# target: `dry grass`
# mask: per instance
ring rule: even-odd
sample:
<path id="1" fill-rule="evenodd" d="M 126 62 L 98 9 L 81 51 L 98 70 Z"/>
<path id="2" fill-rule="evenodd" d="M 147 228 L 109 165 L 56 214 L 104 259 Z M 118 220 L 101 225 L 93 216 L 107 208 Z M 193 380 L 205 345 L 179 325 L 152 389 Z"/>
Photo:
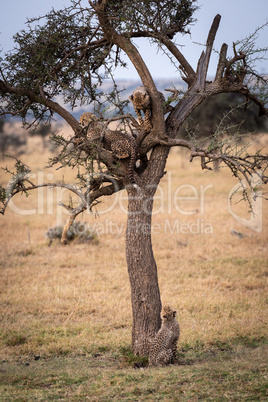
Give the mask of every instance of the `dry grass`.
<path id="1" fill-rule="evenodd" d="M 155 213 L 153 221 L 153 243 L 159 271 L 159 280 L 163 302 L 172 303 L 178 310 L 182 331 L 181 342 L 191 342 L 197 339 L 207 342 L 233 337 L 237 335 L 261 336 L 266 334 L 265 322 L 267 317 L 267 203 L 263 201 L 263 228 L 260 234 L 246 228 L 234 220 L 228 210 L 227 196 L 235 181 L 227 170 L 207 174 L 201 173 L 198 163 L 190 164 L 180 168 L 180 154 L 174 150 L 168 162 L 168 175 L 164 177 L 156 197 Z M 130 342 L 131 317 L 130 312 L 130 292 L 125 261 L 124 236 L 126 217 L 124 210 L 127 206 L 124 194 L 114 201 L 107 199 L 99 208 L 99 213 L 112 205 L 111 212 L 97 217 L 85 214 L 84 218 L 100 232 L 100 245 L 72 244 L 66 247 L 57 243 L 48 248 L 44 234 L 48 227 L 55 225 L 60 207 L 56 207 L 57 197 L 50 190 L 40 193 L 43 198 L 53 197 L 53 214 L 46 214 L 47 206 L 44 202 L 43 213 L 30 216 L 22 216 L 8 210 L 1 223 L 1 275 L 2 329 L 6 332 L 25 333 L 27 341 L 18 347 L 20 353 L 33 350 L 46 352 L 60 342 L 62 349 L 90 348 L 90 344 L 109 345 L 120 342 Z M 22 209 L 38 208 L 37 191 L 28 198 L 17 196 L 14 203 Z M 63 336 L 62 345 L 54 332 L 55 326 L 66 330 L 75 327 L 77 332 L 76 336 Z M 41 154 L 36 159 L 27 157 L 27 163 L 36 170 L 44 165 L 47 155 Z M 49 335 L 40 341 L 40 332 L 45 333 L 48 325 L 52 328 Z M 247 235 L 241 239 L 231 233 L 232 228 Z M 247 206 L 239 203 L 240 215 L 243 208 L 246 217 Z M 61 173 L 68 180 L 73 180 L 69 172 Z M 15 348 L 4 348 L 4 353 L 14 352 Z M 193 197 L 197 199 L 178 199 L 178 196 Z M 179 190 L 181 185 L 188 186 Z M 45 177 L 50 173 L 45 171 Z"/>
<path id="2" fill-rule="evenodd" d="M 129 345 L 131 340 L 131 315 L 130 290 L 125 260 L 124 237 L 126 215 L 122 209 L 127 205 L 121 194 L 114 204 L 110 198 L 97 208 L 100 213 L 112 205 L 111 212 L 98 216 L 84 214 L 83 220 L 97 226 L 100 234 L 100 244 L 73 244 L 63 246 L 55 242 L 50 248 L 44 234 L 49 227 L 57 223 L 57 201 L 55 193 L 43 190 L 44 199 L 53 198 L 53 208 L 44 202 L 43 213 L 30 216 L 19 215 L 8 209 L 1 221 L 0 280 L 1 304 L 0 312 L 1 322 L 0 359 L 13 359 L 20 357 L 72 355 L 91 354 L 118 350 L 123 346 Z M 267 287 L 268 270 L 267 266 L 268 212 L 267 202 L 263 201 L 263 228 L 259 234 L 238 223 L 228 211 L 227 198 L 229 191 L 236 182 L 227 170 L 204 174 L 196 162 L 189 164 L 183 160 L 183 154 L 173 150 L 166 168 L 170 173 L 163 178 L 155 205 L 155 214 L 153 220 L 153 242 L 159 273 L 159 281 L 163 303 L 168 302 L 177 308 L 181 331 L 180 348 L 189 352 L 190 348 L 204 350 L 219 345 L 232 344 L 241 341 L 243 345 L 261 342 L 267 337 Z M 17 196 L 13 202 L 22 209 L 37 208 L 37 192 L 28 198 Z M 25 162 L 37 170 L 44 165 L 47 156 L 41 153 L 34 157 L 30 154 L 25 156 Z M 247 206 L 240 204 L 232 207 L 238 213 L 247 218 Z M 179 195 L 194 196 L 198 198 L 185 200 L 175 198 Z M 241 239 L 231 233 L 233 229 L 246 235 Z M 64 172 L 65 182 L 72 178 L 72 173 Z M 204 188 L 209 185 L 204 194 L 204 202 L 199 198 Z M 180 185 L 189 185 L 179 192 L 175 193 Z M 187 216 L 179 211 L 194 212 Z"/>

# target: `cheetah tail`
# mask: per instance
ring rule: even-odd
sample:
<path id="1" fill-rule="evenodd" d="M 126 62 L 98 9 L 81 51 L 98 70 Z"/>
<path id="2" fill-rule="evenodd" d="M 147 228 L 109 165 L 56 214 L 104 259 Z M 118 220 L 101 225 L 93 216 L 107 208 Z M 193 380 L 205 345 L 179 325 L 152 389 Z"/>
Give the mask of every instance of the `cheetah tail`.
<path id="1" fill-rule="evenodd" d="M 129 168 L 128 166 L 129 177 L 130 183 L 136 186 L 137 186 L 137 184 L 135 180 L 134 175 L 136 163 L 136 150 L 132 150 L 131 153 L 129 161 Z"/>

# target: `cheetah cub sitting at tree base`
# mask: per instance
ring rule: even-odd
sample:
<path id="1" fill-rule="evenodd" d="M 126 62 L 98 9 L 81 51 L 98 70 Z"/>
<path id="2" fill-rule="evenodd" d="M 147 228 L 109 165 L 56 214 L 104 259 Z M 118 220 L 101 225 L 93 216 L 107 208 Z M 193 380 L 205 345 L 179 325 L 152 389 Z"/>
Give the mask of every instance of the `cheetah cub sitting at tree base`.
<path id="1" fill-rule="evenodd" d="M 169 306 L 164 306 L 162 310 L 162 324 L 160 329 L 153 340 L 150 348 L 149 357 L 149 366 L 158 365 L 164 366 L 169 364 L 175 363 L 177 359 L 176 355 L 177 349 L 177 344 L 180 334 L 180 329 L 179 324 L 176 319 L 176 311 Z"/>
<path id="2" fill-rule="evenodd" d="M 150 131 L 152 127 L 150 118 L 151 116 L 151 99 L 147 90 L 144 86 L 139 86 L 134 90 L 132 95 L 129 98 L 133 104 L 134 110 L 137 115 L 140 126 L 147 131 Z M 164 95 L 160 92 L 158 92 L 161 100 L 164 105 L 165 99 Z M 142 110 L 144 114 L 144 121 L 141 114 L 141 113 Z"/>
<path id="3" fill-rule="evenodd" d="M 93 143 L 91 144 L 97 144 L 101 142 L 104 148 L 110 151 L 119 159 L 129 158 L 129 165 L 128 169 L 129 175 L 129 179 L 130 183 L 135 184 L 134 174 L 137 154 L 137 147 L 135 139 L 124 132 L 111 130 L 106 127 L 104 122 L 99 121 L 97 117 L 93 113 L 87 112 L 80 115 L 80 124 L 86 131 L 87 139 Z"/>

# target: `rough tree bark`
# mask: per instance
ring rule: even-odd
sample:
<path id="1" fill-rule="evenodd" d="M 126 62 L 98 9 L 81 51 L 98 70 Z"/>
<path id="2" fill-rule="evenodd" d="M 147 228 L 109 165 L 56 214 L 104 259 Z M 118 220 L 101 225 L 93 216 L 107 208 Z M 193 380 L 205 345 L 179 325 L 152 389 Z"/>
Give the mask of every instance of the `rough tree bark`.
<path id="1" fill-rule="evenodd" d="M 133 317 L 132 338 L 132 349 L 135 354 L 144 356 L 148 354 L 151 340 L 159 329 L 161 325 L 161 320 L 160 315 L 162 306 L 160 296 L 158 281 L 157 267 L 153 251 L 151 233 L 152 216 L 154 196 L 160 180 L 163 176 L 166 162 L 169 152 L 169 147 L 156 147 L 151 154 L 150 162 L 153 169 L 148 169 L 139 182 L 140 186 L 139 191 L 132 187 L 128 187 L 128 213 L 126 235 L 126 258 L 131 288 L 132 312 Z"/>
<path id="2" fill-rule="evenodd" d="M 126 257 L 131 288 L 132 314 L 133 318 L 132 335 L 132 349 L 135 354 L 143 355 L 147 355 L 149 345 L 148 340 L 155 335 L 161 323 L 160 315 L 161 307 L 160 293 L 158 283 L 157 268 L 152 248 L 151 233 L 151 225 L 153 202 L 153 193 L 152 189 L 147 189 L 138 195 L 132 190 L 128 190 L 128 215 L 126 235 Z"/>

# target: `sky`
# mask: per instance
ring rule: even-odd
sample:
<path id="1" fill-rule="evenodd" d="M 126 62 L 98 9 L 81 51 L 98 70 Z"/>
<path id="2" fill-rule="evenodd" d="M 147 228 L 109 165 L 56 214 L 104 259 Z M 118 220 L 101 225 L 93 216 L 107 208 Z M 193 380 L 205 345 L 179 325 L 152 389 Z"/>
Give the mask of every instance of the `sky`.
<path id="1" fill-rule="evenodd" d="M 199 0 L 197 3 L 200 8 L 193 16 L 198 20 L 191 29 L 191 35 L 176 35 L 176 41 L 185 57 L 195 70 L 201 51 L 204 49 L 200 44 L 204 44 L 213 19 L 216 14 L 220 14 L 222 18 L 215 42 L 214 49 L 219 51 L 222 43 L 227 43 L 229 48 L 229 55 L 232 56 L 232 46 L 233 42 L 245 38 L 268 20 L 268 0 Z M 28 0 L 2 0 L 0 18 L 0 48 L 5 52 L 13 49 L 13 43 L 12 36 L 17 32 L 25 28 L 25 23 L 27 18 L 43 15 L 54 7 L 56 10 L 69 5 L 69 0 L 48 0 L 44 1 Z M 135 42 L 138 48 L 154 78 L 179 78 L 178 72 L 166 56 L 148 43 L 146 39 L 135 40 Z M 128 64 L 128 68 L 118 70 L 115 75 L 116 78 L 129 79 L 139 79 L 138 74 L 128 61 L 127 56 L 125 59 Z M 268 47 L 268 26 L 261 31 L 257 41 L 258 47 Z M 208 75 L 212 77 L 215 72 L 217 64 L 217 54 L 213 53 L 211 60 Z M 268 73 L 268 59 L 257 65 L 259 73 Z"/>

